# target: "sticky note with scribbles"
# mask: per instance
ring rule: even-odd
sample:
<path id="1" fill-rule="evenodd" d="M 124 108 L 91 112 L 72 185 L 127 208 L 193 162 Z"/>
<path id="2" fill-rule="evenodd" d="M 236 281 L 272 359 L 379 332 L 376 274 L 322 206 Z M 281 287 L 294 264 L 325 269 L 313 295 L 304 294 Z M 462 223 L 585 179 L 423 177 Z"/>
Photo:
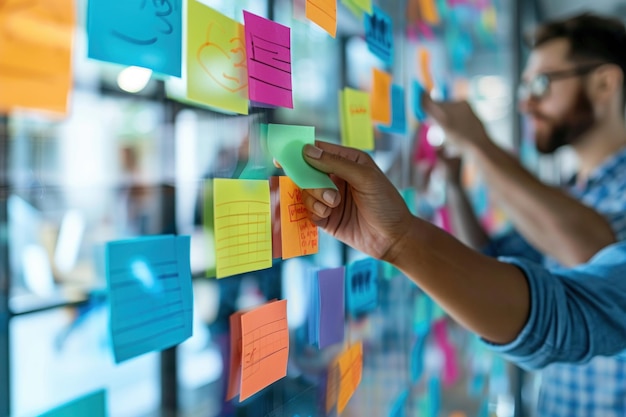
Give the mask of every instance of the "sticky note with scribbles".
<path id="1" fill-rule="evenodd" d="M 187 10 L 187 51 L 186 64 L 187 95 L 189 99 L 222 109 L 242 114 L 248 114 L 248 80 L 244 28 L 242 24 L 219 13 L 196 0 L 189 0 Z"/>
<path id="2" fill-rule="evenodd" d="M 246 11 L 244 11 L 246 54 L 248 67 L 249 87 L 249 97 L 252 102 L 273 106 L 279 106 L 293 109 L 291 51 L 290 28 Z"/>
<path id="3" fill-rule="evenodd" d="M 288 177 L 282 175 L 279 179 L 281 206 L 280 212 L 281 224 L 282 258 L 285 259 L 306 255 L 314 254 L 318 252 L 318 229 L 316 225 L 312 223 L 308 217 L 308 212 L 303 203 L 302 192 L 294 182 Z"/>
<path id="4" fill-rule="evenodd" d="M 88 47 L 88 57 L 96 59 L 124 65 L 145 67 L 158 73 L 180 77 L 182 57 L 182 0 L 161 0 L 157 1 L 137 0 L 89 0 L 87 17 Z"/>
<path id="5" fill-rule="evenodd" d="M 269 181 L 262 180 L 214 179 L 214 230 L 216 254 L 216 274 L 217 278 L 268 268 L 272 266 L 271 219 Z"/>
<path id="6" fill-rule="evenodd" d="M 350 88 L 346 88 L 339 92 L 339 105 L 341 128 L 341 139 L 343 145 L 364 150 L 374 150 L 374 138 L 370 106 L 370 94 Z"/>

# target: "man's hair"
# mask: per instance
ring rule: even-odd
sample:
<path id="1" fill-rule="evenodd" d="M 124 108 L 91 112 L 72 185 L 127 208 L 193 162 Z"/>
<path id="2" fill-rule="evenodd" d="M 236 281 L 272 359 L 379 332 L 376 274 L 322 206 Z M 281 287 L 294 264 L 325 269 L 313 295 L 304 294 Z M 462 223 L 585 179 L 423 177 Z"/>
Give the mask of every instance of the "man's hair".
<path id="1" fill-rule="evenodd" d="M 531 47 L 536 48 L 550 41 L 561 38 L 568 40 L 570 45 L 569 58 L 575 61 L 583 61 L 604 62 L 616 65 L 621 69 L 625 79 L 622 84 L 622 108 L 626 103 L 626 28 L 623 22 L 615 18 L 603 17 L 589 13 L 584 13 L 561 20 L 548 22 L 537 28 L 528 40 Z"/>

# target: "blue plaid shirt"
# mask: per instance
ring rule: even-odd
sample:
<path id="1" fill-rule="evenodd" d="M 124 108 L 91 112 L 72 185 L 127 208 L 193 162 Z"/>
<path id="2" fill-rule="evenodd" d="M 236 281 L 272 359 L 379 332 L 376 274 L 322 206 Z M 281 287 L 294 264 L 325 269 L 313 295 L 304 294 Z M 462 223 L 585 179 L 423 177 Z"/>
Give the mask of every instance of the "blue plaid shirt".
<path id="1" fill-rule="evenodd" d="M 626 416 L 626 360 L 615 356 L 605 357 L 599 356 L 582 365 L 562 364 L 552 364 L 541 371 L 541 383 L 537 415 L 544 417 L 561 416 L 596 416 L 601 417 Z M 567 188 L 571 195 L 604 215 L 611 224 L 618 241 L 626 240 L 626 147 L 609 158 L 591 174 L 584 185 L 576 185 L 576 177 L 567 184 Z M 569 273 L 553 259 L 542 255 L 516 232 L 511 233 L 493 240 L 485 252 L 494 256 L 503 256 L 520 258 L 538 263 L 554 272 L 559 271 L 566 279 Z M 615 261 L 626 262 L 623 249 L 619 256 L 615 256 Z M 626 281 L 626 276 L 622 276 L 615 278 Z M 622 302 L 626 307 L 626 293 Z M 622 320 L 626 323 L 626 315 L 622 315 Z"/>

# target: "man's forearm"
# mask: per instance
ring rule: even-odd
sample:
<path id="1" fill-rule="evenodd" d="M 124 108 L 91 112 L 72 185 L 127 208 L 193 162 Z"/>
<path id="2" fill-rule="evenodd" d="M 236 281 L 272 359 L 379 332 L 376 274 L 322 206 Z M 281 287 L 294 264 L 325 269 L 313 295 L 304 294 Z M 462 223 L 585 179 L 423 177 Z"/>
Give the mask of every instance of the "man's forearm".
<path id="1" fill-rule="evenodd" d="M 450 183 L 446 185 L 446 195 L 447 205 L 451 218 L 454 234 L 460 241 L 477 250 L 484 248 L 489 243 L 489 238 L 480 223 L 476 215 L 464 190 L 460 184 Z"/>
<path id="2" fill-rule="evenodd" d="M 513 266 L 482 255 L 464 245 L 453 237 L 432 225 L 415 217 L 404 238 L 396 246 L 389 260 L 432 297 L 458 322 L 486 339 L 499 344 L 508 343 L 516 337 L 526 322 L 530 308 L 528 283 L 520 270 Z"/>
<path id="3" fill-rule="evenodd" d="M 490 142 L 472 149 L 476 161 L 496 200 L 500 203 L 519 232 L 539 250 L 553 257 L 565 266 L 573 266 L 585 262 L 599 250 L 615 241 L 615 237 L 607 220 L 592 209 L 577 201 L 560 190 L 542 183 L 525 169 L 516 159 Z"/>

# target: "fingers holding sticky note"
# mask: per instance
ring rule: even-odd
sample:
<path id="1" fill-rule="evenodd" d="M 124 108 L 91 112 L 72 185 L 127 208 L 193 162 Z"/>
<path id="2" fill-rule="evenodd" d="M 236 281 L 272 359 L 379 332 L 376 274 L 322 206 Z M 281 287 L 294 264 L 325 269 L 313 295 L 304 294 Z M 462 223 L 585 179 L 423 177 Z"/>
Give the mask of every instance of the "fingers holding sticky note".
<path id="1" fill-rule="evenodd" d="M 307 144 L 313 145 L 315 141 L 314 127 L 308 126 L 302 126 L 271 124 L 268 127 L 268 147 L 271 154 L 287 174 L 299 188 L 303 189 L 320 188 L 327 188 L 338 189 L 328 175 L 314 168 L 305 161 L 302 152 L 303 147 Z"/>

